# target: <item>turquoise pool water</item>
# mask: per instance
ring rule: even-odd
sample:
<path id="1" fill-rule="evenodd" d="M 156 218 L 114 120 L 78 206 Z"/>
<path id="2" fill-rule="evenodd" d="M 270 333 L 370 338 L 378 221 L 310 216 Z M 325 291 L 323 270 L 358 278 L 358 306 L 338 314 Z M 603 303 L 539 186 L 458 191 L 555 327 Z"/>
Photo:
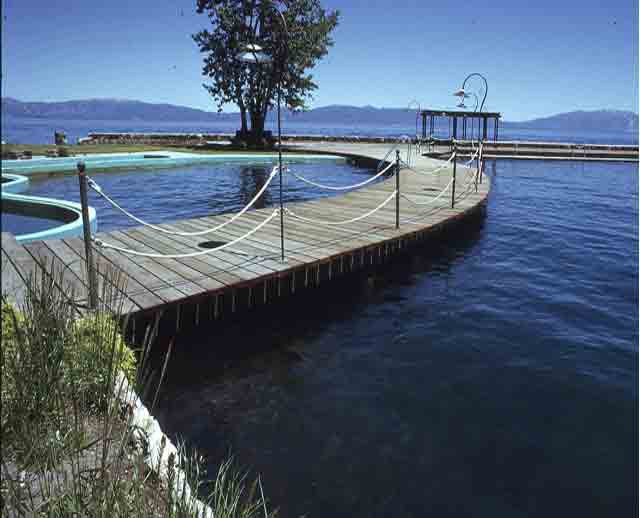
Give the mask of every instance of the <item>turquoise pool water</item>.
<path id="1" fill-rule="evenodd" d="M 59 158 L 39 157 L 26 160 L 2 160 L 2 173 L 29 174 L 75 172 L 79 160 L 85 162 L 88 170 L 97 169 L 152 167 L 171 167 L 202 163 L 212 163 L 272 161 L 274 156 L 270 153 L 243 153 L 207 154 L 188 153 L 171 151 L 156 151 L 152 152 L 122 153 L 80 155 Z M 286 160 L 290 162 L 309 161 L 334 161 L 342 159 L 334 156 L 324 155 L 285 155 Z"/>

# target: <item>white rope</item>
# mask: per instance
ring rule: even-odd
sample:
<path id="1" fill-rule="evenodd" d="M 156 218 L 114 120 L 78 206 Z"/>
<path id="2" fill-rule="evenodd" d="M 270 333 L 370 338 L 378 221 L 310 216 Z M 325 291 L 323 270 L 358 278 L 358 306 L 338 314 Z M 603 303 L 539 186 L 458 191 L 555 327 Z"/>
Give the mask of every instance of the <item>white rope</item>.
<path id="1" fill-rule="evenodd" d="M 353 189 L 366 185 L 372 182 L 381 176 L 389 170 L 389 169 L 396 164 L 392 162 L 385 168 L 379 172 L 374 176 L 362 182 L 355 184 L 347 186 L 331 186 L 318 183 L 311 181 L 300 175 L 292 171 L 288 171 L 294 176 L 298 179 L 308 184 L 312 185 L 316 187 L 325 189 L 330 190 L 339 191 Z"/>
<path id="2" fill-rule="evenodd" d="M 479 152 L 479 148 L 480 150 L 479 146 L 475 151 L 474 155 L 466 162 L 463 164 L 466 166 L 470 165 L 475 159 Z M 472 148 L 473 150 L 473 146 L 472 144 Z"/>
<path id="3" fill-rule="evenodd" d="M 147 222 L 137 217 L 128 211 L 103 192 L 102 188 L 92 179 L 88 177 L 88 183 L 90 187 L 116 208 L 133 220 L 142 225 L 166 234 L 184 236 L 195 236 L 204 235 L 221 229 L 233 222 L 245 213 L 263 194 L 278 171 L 279 167 L 275 166 L 266 181 L 262 187 L 253 198 L 243 209 L 228 220 L 215 227 L 193 232 L 186 232 L 169 230 Z"/>
<path id="4" fill-rule="evenodd" d="M 376 169 L 376 172 L 379 172 L 382 166 L 386 161 L 387 163 L 387 158 L 397 149 L 399 150 L 401 144 L 405 143 L 405 140 L 401 137 L 397 138 L 395 142 L 393 142 L 391 147 L 384 157 L 380 160 Z"/>
<path id="5" fill-rule="evenodd" d="M 158 258 L 175 259 L 195 257 L 219 251 L 232 246 L 249 237 L 259 230 L 271 221 L 275 216 L 279 214 L 279 210 L 277 208 L 270 216 L 250 231 L 239 237 L 229 242 L 215 248 L 207 249 L 195 252 L 182 254 L 165 254 L 141 252 L 122 247 L 105 242 L 99 239 L 93 238 L 92 241 L 98 246 L 103 248 L 112 249 L 124 253 L 137 256 L 153 258 Z"/>
<path id="6" fill-rule="evenodd" d="M 425 202 L 418 202 L 411 199 L 407 196 L 401 193 L 401 197 L 402 197 L 414 205 L 419 206 L 423 206 L 431 204 L 437 201 L 449 188 L 453 182 L 453 176 L 448 183 L 443 189 L 436 197 L 432 198 Z"/>
<path id="7" fill-rule="evenodd" d="M 383 207 L 392 199 L 396 196 L 397 190 L 394 190 L 382 203 L 370 211 L 362 215 L 348 220 L 338 221 L 329 221 L 317 220 L 301 216 L 295 213 L 289 209 L 285 207 L 285 211 L 293 217 L 300 220 L 310 223 L 330 226 L 339 225 L 345 225 L 356 222 L 360 220 L 364 219 L 379 210 Z"/>
<path id="8" fill-rule="evenodd" d="M 451 162 L 454 158 L 456 155 L 456 153 L 453 153 L 448 160 L 434 169 L 433 170 L 423 171 L 419 171 L 407 166 L 406 169 L 407 169 L 416 174 L 421 175 L 427 175 L 434 174 L 442 170 L 448 166 L 449 166 Z"/>

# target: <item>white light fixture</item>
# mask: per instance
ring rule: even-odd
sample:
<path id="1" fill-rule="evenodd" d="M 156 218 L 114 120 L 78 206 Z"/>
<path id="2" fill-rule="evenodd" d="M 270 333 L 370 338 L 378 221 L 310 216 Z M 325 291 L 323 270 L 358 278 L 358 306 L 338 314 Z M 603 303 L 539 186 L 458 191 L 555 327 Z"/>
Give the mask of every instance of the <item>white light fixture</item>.
<path id="1" fill-rule="evenodd" d="M 453 93 L 454 96 L 459 97 L 462 99 L 470 97 L 468 96 L 470 95 L 466 93 L 464 89 L 459 89 Z"/>
<path id="2" fill-rule="evenodd" d="M 265 53 L 262 47 L 254 43 L 250 43 L 241 46 L 240 50 L 236 56 L 238 60 L 244 63 L 254 64 L 264 64 L 271 63 L 273 60 L 269 55 Z"/>

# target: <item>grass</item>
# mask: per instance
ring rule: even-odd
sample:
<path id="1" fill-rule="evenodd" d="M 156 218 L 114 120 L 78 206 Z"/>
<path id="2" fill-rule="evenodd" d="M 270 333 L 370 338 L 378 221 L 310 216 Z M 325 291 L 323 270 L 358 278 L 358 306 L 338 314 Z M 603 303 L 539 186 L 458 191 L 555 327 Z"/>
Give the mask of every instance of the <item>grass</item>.
<path id="1" fill-rule="evenodd" d="M 108 309 L 117 307 L 116 295 L 124 281 L 112 270 L 107 270 L 99 312 L 77 320 L 76 309 L 68 305 L 69 294 L 63 294 L 56 286 L 63 285 L 63 272 L 52 264 L 31 277 L 27 296 L 21 309 L 2 299 L 2 335 L 1 352 L 2 372 L 0 450 L 2 516 L 97 517 L 148 517 L 184 518 L 199 516 L 193 497 L 184 490 L 184 483 L 206 495 L 212 518 L 247 518 L 270 517 L 259 481 L 249 483 L 246 474 L 241 473 L 230 460 L 221 465 L 212 482 L 205 483 L 202 459 L 195 453 L 188 454 L 182 444 L 166 466 L 167 477 L 161 478 L 147 468 L 147 436 L 133 425 L 133 415 L 125 397 L 121 372 L 139 392 L 157 393 L 164 374 L 151 371 L 146 362 L 157 327 L 150 329 L 138 355 L 138 364 L 122 337 L 118 314 Z"/>

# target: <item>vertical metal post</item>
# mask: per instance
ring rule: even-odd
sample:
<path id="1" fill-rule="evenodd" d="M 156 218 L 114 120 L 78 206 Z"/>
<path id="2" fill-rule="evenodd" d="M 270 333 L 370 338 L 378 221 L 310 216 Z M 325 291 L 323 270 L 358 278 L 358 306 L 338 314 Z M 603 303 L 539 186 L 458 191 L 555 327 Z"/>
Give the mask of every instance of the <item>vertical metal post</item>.
<path id="1" fill-rule="evenodd" d="M 453 151 L 454 155 L 453 162 L 452 191 L 451 198 L 451 208 L 454 208 L 455 198 L 456 175 L 457 161 L 457 144 L 455 140 L 453 142 Z"/>
<path id="2" fill-rule="evenodd" d="M 87 191 L 87 181 L 85 171 L 85 163 L 80 160 L 77 164 L 83 225 L 83 234 L 84 238 L 88 280 L 89 294 L 89 305 L 90 309 L 96 309 L 98 304 L 97 289 L 97 283 L 92 253 L 91 236 L 91 229 L 89 219 L 89 215 Z"/>
<path id="3" fill-rule="evenodd" d="M 396 150 L 396 217 L 395 226 L 397 230 L 399 227 L 400 199 L 400 154 L 399 150 Z"/>
<path id="4" fill-rule="evenodd" d="M 477 166 L 475 181 L 475 192 L 478 192 L 478 184 L 480 172 L 480 164 L 482 149 L 482 142 L 478 139 L 477 143 L 478 147 L 478 152 L 476 158 L 476 168 Z"/>
<path id="5" fill-rule="evenodd" d="M 281 86 L 279 83 L 278 88 L 278 107 L 277 111 L 278 123 L 278 148 L 279 170 L 279 185 L 280 213 L 281 255 L 281 259 L 284 263 L 285 258 L 284 241 L 284 218 L 283 195 L 283 172 L 282 155 L 281 132 Z"/>
<path id="6" fill-rule="evenodd" d="M 434 126 L 435 122 L 434 121 L 435 115 L 432 114 L 430 118 L 429 143 L 429 152 L 433 152 L 433 140 L 432 140 L 434 132 Z"/>
<path id="7" fill-rule="evenodd" d="M 483 146 L 480 150 L 480 164 L 479 183 L 482 184 L 482 180 L 484 165 L 484 160 L 482 154 L 483 156 L 484 148 L 484 141 L 482 142 Z"/>

